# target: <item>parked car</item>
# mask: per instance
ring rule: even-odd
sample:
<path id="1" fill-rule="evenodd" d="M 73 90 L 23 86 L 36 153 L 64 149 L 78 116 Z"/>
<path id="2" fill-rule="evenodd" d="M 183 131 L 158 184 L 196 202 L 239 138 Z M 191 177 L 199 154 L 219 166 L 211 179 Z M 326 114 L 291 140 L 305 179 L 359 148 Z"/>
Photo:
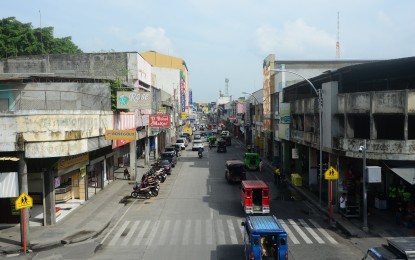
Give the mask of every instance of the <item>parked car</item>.
<path id="1" fill-rule="evenodd" d="M 191 137 L 190 133 L 184 132 L 181 134 L 181 138 L 182 137 L 186 138 L 189 142 L 191 141 Z"/>
<path id="2" fill-rule="evenodd" d="M 204 143 L 200 140 L 194 140 L 193 142 L 192 151 L 196 151 L 200 148 L 203 148 L 204 150 Z"/>
<path id="3" fill-rule="evenodd" d="M 172 166 L 169 160 L 165 159 L 166 160 L 160 160 L 159 163 L 164 169 L 165 173 L 168 175 L 172 174 L 171 173 L 171 170 Z"/>
<path id="4" fill-rule="evenodd" d="M 160 158 L 162 160 L 168 160 L 171 164 L 172 167 L 176 167 L 175 166 L 177 162 L 177 157 L 175 153 L 177 152 L 173 151 L 168 151 L 170 152 L 165 152 L 161 153 Z"/>
<path id="5" fill-rule="evenodd" d="M 164 152 L 174 152 L 174 153 L 178 158 L 178 155 L 175 147 L 173 146 L 169 146 L 171 147 L 166 147 L 164 148 Z"/>
<path id="6" fill-rule="evenodd" d="M 176 141 L 176 145 L 179 145 L 183 151 L 186 147 L 186 143 L 185 139 L 181 138 L 178 138 Z"/>

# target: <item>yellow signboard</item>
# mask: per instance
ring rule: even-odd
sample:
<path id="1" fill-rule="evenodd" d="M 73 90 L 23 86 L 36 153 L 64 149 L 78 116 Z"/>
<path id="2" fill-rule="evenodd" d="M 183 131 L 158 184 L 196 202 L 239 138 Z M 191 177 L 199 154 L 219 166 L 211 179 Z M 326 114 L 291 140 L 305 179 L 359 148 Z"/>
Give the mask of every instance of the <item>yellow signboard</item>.
<path id="1" fill-rule="evenodd" d="M 135 129 L 133 130 L 106 130 L 105 133 L 105 140 L 130 140 L 128 141 L 136 140 L 136 131 Z"/>
<path id="2" fill-rule="evenodd" d="M 337 170 L 335 169 L 331 166 L 324 174 L 325 179 L 328 180 L 338 180 L 339 175 Z"/>
<path id="3" fill-rule="evenodd" d="M 184 120 L 187 118 L 188 114 L 187 112 L 181 112 L 181 119 Z"/>
<path id="4" fill-rule="evenodd" d="M 34 206 L 33 205 L 33 201 L 31 197 L 25 193 L 22 193 L 17 199 L 15 202 L 15 208 L 18 209 L 22 209 L 26 208 Z"/>
<path id="5" fill-rule="evenodd" d="M 192 134 L 192 128 L 188 127 L 186 127 L 182 130 L 187 133 Z"/>

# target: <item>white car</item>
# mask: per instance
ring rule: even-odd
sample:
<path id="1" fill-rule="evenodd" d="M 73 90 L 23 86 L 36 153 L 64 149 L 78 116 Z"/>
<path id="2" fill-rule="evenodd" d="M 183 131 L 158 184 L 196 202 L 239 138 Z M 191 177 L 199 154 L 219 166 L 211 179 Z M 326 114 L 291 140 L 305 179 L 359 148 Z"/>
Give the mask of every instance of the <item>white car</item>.
<path id="1" fill-rule="evenodd" d="M 178 138 L 176 141 L 176 145 L 179 145 L 183 151 L 186 147 L 186 143 L 185 139 L 181 138 Z"/>
<path id="2" fill-rule="evenodd" d="M 199 140 L 194 140 L 193 143 L 192 147 L 192 151 L 193 151 L 197 150 L 196 151 L 200 148 L 203 148 L 204 150 L 204 145 L 203 141 Z"/>

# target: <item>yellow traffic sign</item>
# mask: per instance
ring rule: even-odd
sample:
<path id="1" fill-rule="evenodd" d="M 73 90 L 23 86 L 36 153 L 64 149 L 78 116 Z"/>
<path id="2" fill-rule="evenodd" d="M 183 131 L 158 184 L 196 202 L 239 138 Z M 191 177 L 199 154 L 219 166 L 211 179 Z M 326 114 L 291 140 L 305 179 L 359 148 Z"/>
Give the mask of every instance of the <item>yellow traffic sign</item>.
<path id="1" fill-rule="evenodd" d="M 328 180 L 338 180 L 339 176 L 338 171 L 334 168 L 331 166 L 324 174 L 325 179 Z"/>
<path id="2" fill-rule="evenodd" d="M 26 208 L 34 206 L 33 205 L 33 201 L 31 197 L 25 193 L 22 193 L 15 202 L 15 208 L 18 209 L 22 209 Z"/>

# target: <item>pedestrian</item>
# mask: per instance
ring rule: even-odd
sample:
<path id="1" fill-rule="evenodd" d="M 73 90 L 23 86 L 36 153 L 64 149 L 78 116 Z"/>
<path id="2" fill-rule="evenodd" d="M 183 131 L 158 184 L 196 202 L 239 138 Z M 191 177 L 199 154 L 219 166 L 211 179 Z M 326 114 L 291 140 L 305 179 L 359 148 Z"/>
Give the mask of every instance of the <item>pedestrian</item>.
<path id="1" fill-rule="evenodd" d="M 261 158 L 260 160 L 259 165 L 259 169 L 261 173 L 263 169 L 263 164 L 264 164 Z"/>
<path id="2" fill-rule="evenodd" d="M 281 180 L 281 174 L 280 169 L 277 165 L 277 167 L 275 167 L 274 172 L 274 183 L 279 185 Z"/>
<path id="3" fill-rule="evenodd" d="M 346 193 L 342 193 L 341 197 L 340 198 L 340 211 L 342 215 L 343 213 L 343 216 L 346 212 L 346 208 L 347 198 Z"/>
<path id="4" fill-rule="evenodd" d="M 127 166 L 124 171 L 124 179 L 130 180 L 130 176 Z"/>

